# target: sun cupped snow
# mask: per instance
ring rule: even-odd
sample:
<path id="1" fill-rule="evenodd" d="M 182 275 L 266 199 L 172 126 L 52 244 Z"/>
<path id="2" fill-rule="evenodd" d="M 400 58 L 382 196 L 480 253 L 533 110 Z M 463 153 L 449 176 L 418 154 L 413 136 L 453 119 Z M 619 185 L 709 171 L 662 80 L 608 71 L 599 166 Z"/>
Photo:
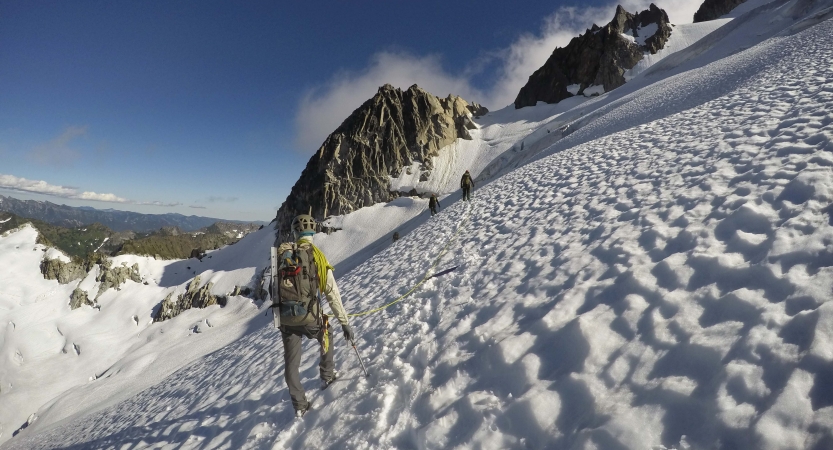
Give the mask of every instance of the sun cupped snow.
<path id="1" fill-rule="evenodd" d="M 363 378 L 355 356 L 339 336 L 333 341 L 342 378 L 313 400 L 322 406 L 296 421 L 285 391 L 278 333 L 264 324 L 222 349 L 194 362 L 151 388 L 99 412 L 53 428 L 38 429 L 38 420 L 3 448 L 102 448 L 128 446 L 208 448 L 611 448 L 827 448 L 833 441 L 833 313 L 829 300 L 833 285 L 833 67 L 833 22 L 828 20 L 794 35 L 780 37 L 714 68 L 730 83 L 714 95 L 672 113 L 599 135 L 525 165 L 475 191 L 471 203 L 457 201 L 338 280 L 348 312 L 369 310 L 403 294 L 422 279 L 467 214 L 472 218 L 438 266 L 458 269 L 427 281 L 406 301 L 353 323 L 370 376 Z M 317 381 L 317 354 L 307 351 L 300 372 L 310 386 Z M 678 77 L 666 80 L 667 88 L 696 86 L 695 78 Z M 663 98 L 649 95 L 640 107 L 661 112 Z M 748 58 L 766 62 L 751 73 Z"/>

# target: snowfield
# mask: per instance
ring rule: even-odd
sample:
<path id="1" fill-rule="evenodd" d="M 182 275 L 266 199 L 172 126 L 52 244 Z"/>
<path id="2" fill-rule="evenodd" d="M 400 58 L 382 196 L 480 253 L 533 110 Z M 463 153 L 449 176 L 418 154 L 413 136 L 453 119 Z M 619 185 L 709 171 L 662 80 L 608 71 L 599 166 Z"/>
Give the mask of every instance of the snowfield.
<path id="1" fill-rule="evenodd" d="M 470 203 L 461 202 L 455 190 L 461 171 L 440 171 L 422 187 L 443 193 L 441 214 L 428 219 L 425 200 L 402 199 L 331 220 L 344 230 L 315 238 L 338 265 L 338 281 L 348 313 L 361 313 L 392 301 L 433 274 L 457 268 L 423 282 L 413 295 L 381 312 L 351 318 L 370 377 L 363 377 L 356 357 L 335 326 L 335 359 L 342 376 L 327 391 L 317 391 L 317 351 L 309 340 L 300 370 L 314 410 L 296 420 L 283 379 L 282 344 L 263 306 L 243 297 L 232 298 L 227 307 L 187 312 L 167 323 L 148 325 L 150 311 L 169 290 L 181 289 L 199 272 L 221 289 L 252 282 L 266 266 L 271 233 L 267 228 L 213 254 L 206 267 L 193 268 L 194 260 L 164 263 L 137 259 L 149 286 L 131 282 L 101 297 L 101 311 L 86 307 L 68 313 L 67 299 L 74 286 L 36 278 L 41 255 L 30 227 L 0 238 L 0 339 L 0 407 L 3 449 L 171 448 L 530 449 L 833 449 L 833 220 L 833 1 L 777 0 L 765 6 L 769 18 L 751 7 L 721 28 L 643 72 L 623 88 L 590 101 L 495 112 L 479 120 L 474 140 L 457 143 L 453 154 L 439 156 L 471 168 L 480 181 Z M 83 332 L 98 314 L 109 329 L 111 334 Z M 89 346 L 108 357 L 89 359 L 106 372 L 82 364 Z M 53 324 L 82 335 L 86 341 L 58 337 Z M 81 353 L 61 353 L 71 342 L 80 342 Z M 408 230 L 396 244 L 389 241 L 394 229 Z M 77 380 L 91 372 L 103 375 L 94 381 Z"/>
<path id="2" fill-rule="evenodd" d="M 37 423 L 48 424 L 79 414 L 85 414 L 115 403 L 159 382 L 182 366 L 235 340 L 249 332 L 256 322 L 249 321 L 260 312 L 250 299 L 229 296 L 228 306 L 187 311 L 169 322 L 151 324 L 153 311 L 170 291 L 176 295 L 185 291 L 188 282 L 199 265 L 202 272 L 202 284 L 215 281 L 215 293 L 229 293 L 235 285 L 251 284 L 256 272 L 268 264 L 269 248 L 275 236 L 267 228 L 251 234 L 236 244 L 212 253 L 203 260 L 157 261 L 152 258 L 125 255 L 113 258 L 113 265 L 139 263 L 142 278 L 148 285 L 128 281 L 118 290 L 108 290 L 97 299 L 98 309 L 85 306 L 70 312 L 69 298 L 76 286 L 87 291 L 91 300 L 98 294 L 97 267 L 84 279 L 64 285 L 43 278 L 39 270 L 42 257 L 70 261 L 62 252 L 36 244 L 37 231 L 29 225 L 0 238 L 0 369 L 0 439 L 5 440 Z"/>

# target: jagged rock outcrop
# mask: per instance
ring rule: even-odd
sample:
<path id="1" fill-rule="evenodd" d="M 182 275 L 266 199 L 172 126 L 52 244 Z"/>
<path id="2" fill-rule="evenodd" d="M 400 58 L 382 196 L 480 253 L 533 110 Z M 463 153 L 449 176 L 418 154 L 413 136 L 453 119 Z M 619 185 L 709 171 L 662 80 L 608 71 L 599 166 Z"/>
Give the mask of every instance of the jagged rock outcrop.
<path id="1" fill-rule="evenodd" d="M 43 259 L 39 268 L 45 279 L 56 280 L 63 285 L 72 281 L 84 278 L 95 265 L 99 265 L 99 272 L 96 277 L 96 281 L 100 283 L 96 299 L 109 289 L 114 288 L 118 290 L 121 285 L 129 279 L 137 283 L 142 282 L 137 262 L 129 267 L 124 263 L 116 267 L 112 267 L 112 261 L 99 254 L 94 254 L 84 261 L 75 260 L 64 262 L 58 259 Z M 81 293 L 72 292 L 73 297 Z"/>
<path id="2" fill-rule="evenodd" d="M 153 319 L 154 322 L 160 322 L 175 317 L 185 310 L 193 308 L 203 308 L 217 304 L 224 306 L 226 302 L 226 296 L 216 296 L 211 293 L 213 283 L 209 282 L 204 286 L 200 288 L 200 276 L 196 276 L 190 283 L 185 293 L 178 295 L 174 301 L 173 297 L 173 293 L 169 293 L 162 302 Z"/>
<path id="3" fill-rule="evenodd" d="M 72 293 L 70 297 L 70 309 L 74 310 L 81 307 L 83 305 L 95 306 L 95 303 L 93 301 L 89 300 L 88 293 L 80 288 L 76 288 Z"/>
<path id="4" fill-rule="evenodd" d="M 582 95 L 586 89 L 592 86 L 602 86 L 605 93 L 626 83 L 624 74 L 641 60 L 646 52 L 653 54 L 662 49 L 670 36 L 672 29 L 666 12 L 651 3 L 650 8 L 635 15 L 629 13 L 619 5 L 612 21 L 603 27 L 599 27 L 595 24 L 583 34 L 575 38 L 564 48 L 556 48 L 545 64 L 531 75 L 526 85 L 522 87 L 514 103 L 516 109 L 528 106 L 534 106 L 537 102 L 556 103 L 573 96 L 568 87 L 574 85 L 578 86 L 577 95 Z M 649 36 L 642 36 L 649 32 L 653 33 Z"/>
<path id="5" fill-rule="evenodd" d="M 72 281 L 80 279 L 86 276 L 88 269 L 83 263 L 75 261 L 68 262 L 64 262 L 58 259 L 42 259 L 40 266 L 40 270 L 46 280 L 56 280 L 61 284 L 66 284 Z"/>
<path id="6" fill-rule="evenodd" d="M 438 155 L 439 150 L 459 138 L 472 139 L 468 131 L 477 127 L 470 117 L 484 114 L 489 111 L 477 104 L 471 104 L 459 97 L 450 95 L 441 99 L 414 85 L 404 91 L 389 85 L 383 85 L 376 94 L 357 109 L 330 135 L 309 162 L 277 214 L 277 229 L 284 233 L 288 232 L 290 222 L 297 214 L 306 213 L 312 208 L 312 215 L 318 219 L 351 212 L 365 206 L 392 200 L 400 196 L 400 192 L 390 192 L 390 177 L 397 177 L 414 163 L 419 163 L 420 177 L 425 180 L 433 168 L 431 157 Z"/>
<path id="7" fill-rule="evenodd" d="M 249 297 L 252 293 L 252 289 L 246 286 L 242 286 L 236 285 L 230 295 L 231 296 L 244 296 Z"/>
<path id="8" fill-rule="evenodd" d="M 100 269 L 96 279 L 100 284 L 98 293 L 96 299 L 109 289 L 114 288 L 120 291 L 120 285 L 129 280 L 139 283 L 141 282 L 141 277 L 139 273 L 139 266 L 135 262 L 130 268 L 124 262 L 121 266 L 112 267 L 112 262 L 108 258 L 99 263 Z"/>
<path id="9" fill-rule="evenodd" d="M 713 20 L 729 13 L 738 6 L 747 0 L 705 0 L 694 15 L 693 22 L 695 23 Z"/>

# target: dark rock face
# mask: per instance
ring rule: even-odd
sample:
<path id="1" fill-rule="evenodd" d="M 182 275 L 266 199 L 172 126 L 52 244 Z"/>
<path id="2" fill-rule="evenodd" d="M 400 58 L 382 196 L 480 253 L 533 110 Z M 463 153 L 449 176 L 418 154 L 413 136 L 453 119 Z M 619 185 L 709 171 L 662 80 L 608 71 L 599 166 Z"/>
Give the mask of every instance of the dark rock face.
<path id="1" fill-rule="evenodd" d="M 516 109 L 528 106 L 534 106 L 537 102 L 556 103 L 573 96 L 566 88 L 571 85 L 579 85 L 578 95 L 582 95 L 589 86 L 603 86 L 605 93 L 625 83 L 624 73 L 635 66 L 644 56 L 645 51 L 654 54 L 663 48 L 671 34 L 671 26 L 665 11 L 651 3 L 649 9 L 633 15 L 618 6 L 613 20 L 604 27 L 599 27 L 595 24 L 582 35 L 575 38 L 564 48 L 556 48 L 545 64 L 530 76 L 529 81 L 520 91 L 514 103 Z M 641 39 L 640 33 L 653 28 L 652 24 L 656 25 L 656 31 L 644 40 L 644 45 L 639 45 L 621 35 L 626 34 Z"/>
<path id="2" fill-rule="evenodd" d="M 470 104 L 459 97 L 438 98 L 415 85 L 404 91 L 386 84 L 378 90 L 377 94 L 352 113 L 326 140 L 309 162 L 287 198 L 278 211 L 276 228 L 281 236 L 286 236 L 292 219 L 299 214 L 312 212 L 313 217 L 320 220 L 332 215 L 345 214 L 366 206 L 395 199 L 402 193 L 390 191 L 390 178 L 398 176 L 415 162 L 420 164 L 421 178 L 425 179 L 433 168 L 431 157 L 437 156 L 440 149 L 459 139 L 472 139 L 468 131 L 477 127 L 469 117 L 486 114 L 489 110 L 477 104 Z"/>
<path id="3" fill-rule="evenodd" d="M 696 23 L 708 21 L 716 19 L 731 12 L 735 8 L 747 0 L 705 0 L 694 15 L 693 22 Z"/>

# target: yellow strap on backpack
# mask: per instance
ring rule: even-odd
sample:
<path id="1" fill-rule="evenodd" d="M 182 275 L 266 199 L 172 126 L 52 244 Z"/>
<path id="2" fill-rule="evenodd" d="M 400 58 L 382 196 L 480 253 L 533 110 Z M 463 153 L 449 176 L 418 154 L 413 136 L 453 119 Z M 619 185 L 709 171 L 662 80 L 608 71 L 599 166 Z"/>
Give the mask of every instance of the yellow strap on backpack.
<path id="1" fill-rule="evenodd" d="M 324 334 L 322 342 L 323 353 L 327 353 L 329 349 L 329 335 L 330 337 L 329 328 L 329 323 L 327 314 L 322 313 L 323 319 L 323 324 Z"/>

